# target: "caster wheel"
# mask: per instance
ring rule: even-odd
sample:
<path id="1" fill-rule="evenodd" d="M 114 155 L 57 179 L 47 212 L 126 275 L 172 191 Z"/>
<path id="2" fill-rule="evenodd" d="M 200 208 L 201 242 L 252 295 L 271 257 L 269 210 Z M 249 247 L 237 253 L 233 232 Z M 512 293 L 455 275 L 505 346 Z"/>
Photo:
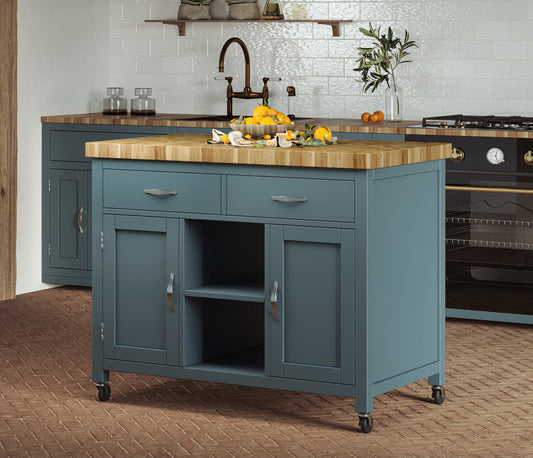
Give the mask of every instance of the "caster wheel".
<path id="1" fill-rule="evenodd" d="M 359 416 L 359 425 L 363 433 L 369 433 L 372 431 L 373 427 L 373 419 L 371 415 L 366 415 L 364 416 Z"/>
<path id="2" fill-rule="evenodd" d="M 441 386 L 435 386 L 433 387 L 432 388 L 432 397 L 435 403 L 439 405 L 440 405 L 444 402 L 445 398 L 445 391 L 443 387 Z"/>
<path id="3" fill-rule="evenodd" d="M 109 400 L 111 393 L 111 389 L 109 385 L 105 384 L 106 385 L 99 386 L 97 387 L 97 391 L 98 399 L 103 402 Z"/>

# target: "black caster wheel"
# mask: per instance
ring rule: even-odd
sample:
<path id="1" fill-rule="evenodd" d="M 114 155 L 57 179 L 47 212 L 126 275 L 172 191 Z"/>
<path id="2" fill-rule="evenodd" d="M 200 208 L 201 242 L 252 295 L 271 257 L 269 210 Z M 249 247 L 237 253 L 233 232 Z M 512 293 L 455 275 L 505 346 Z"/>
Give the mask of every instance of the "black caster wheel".
<path id="1" fill-rule="evenodd" d="M 363 433 L 369 433 L 372 431 L 373 427 L 373 419 L 371 415 L 360 415 L 359 418 L 359 425 Z"/>
<path id="2" fill-rule="evenodd" d="M 433 386 L 432 389 L 432 397 L 435 403 L 439 405 L 443 404 L 443 403 L 445 399 L 445 391 L 443 387 L 441 386 Z"/>
<path id="3" fill-rule="evenodd" d="M 103 402 L 109 400 L 111 393 L 111 389 L 109 385 L 108 384 L 104 384 L 104 385 L 97 386 L 97 391 L 98 399 Z"/>

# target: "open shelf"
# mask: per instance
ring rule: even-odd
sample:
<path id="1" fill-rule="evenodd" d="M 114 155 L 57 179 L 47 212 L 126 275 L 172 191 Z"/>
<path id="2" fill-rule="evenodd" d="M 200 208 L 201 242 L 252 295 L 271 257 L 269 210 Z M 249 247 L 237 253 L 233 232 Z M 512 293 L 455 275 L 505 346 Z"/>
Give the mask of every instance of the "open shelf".
<path id="1" fill-rule="evenodd" d="M 259 346 L 230 354 L 225 356 L 202 362 L 189 366 L 188 367 L 192 369 L 197 369 L 222 372 L 227 373 L 235 373 L 258 376 L 264 376 L 264 346 Z"/>
<path id="2" fill-rule="evenodd" d="M 354 21 L 350 20 L 334 20 L 288 19 L 281 20 L 267 19 L 232 20 L 228 19 L 193 20 L 184 20 L 180 19 L 174 20 L 166 19 L 164 20 L 146 20 L 143 22 L 157 22 L 169 25 L 174 25 L 178 27 L 178 32 L 179 36 L 185 36 L 186 32 L 185 25 L 192 22 L 197 23 L 211 23 L 218 22 L 231 23 L 248 22 L 271 23 L 275 22 L 290 23 L 316 23 L 331 26 L 332 30 L 332 34 L 335 38 L 340 36 L 340 23 L 350 23 Z"/>
<path id="3" fill-rule="evenodd" d="M 244 281 L 234 282 L 227 284 L 213 284 L 185 290 L 183 294 L 187 297 L 195 297 L 230 300 L 263 303 L 265 296 L 265 290 L 262 282 L 243 280 Z"/>

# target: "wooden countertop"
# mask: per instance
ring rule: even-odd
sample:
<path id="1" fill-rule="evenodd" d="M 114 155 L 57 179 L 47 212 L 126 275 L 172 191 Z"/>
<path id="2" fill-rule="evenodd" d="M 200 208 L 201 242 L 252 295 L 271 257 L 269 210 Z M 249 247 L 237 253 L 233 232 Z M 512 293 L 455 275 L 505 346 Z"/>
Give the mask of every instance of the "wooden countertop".
<path id="1" fill-rule="evenodd" d="M 329 168 L 356 169 L 373 169 L 448 158 L 451 157 L 451 144 L 447 143 L 341 140 L 335 145 L 295 147 L 286 148 L 276 147 L 238 147 L 231 145 L 214 145 L 205 143 L 210 136 L 203 135 L 177 134 L 86 143 L 86 157 L 98 158 L 147 160 L 260 165 Z"/>
<path id="2" fill-rule="evenodd" d="M 421 124 L 421 120 L 401 121 L 384 121 L 377 123 L 365 123 L 358 119 L 338 118 L 302 118 L 296 125 L 296 129 L 303 129 L 306 124 L 322 125 L 330 127 L 333 132 L 417 135 L 439 135 L 480 137 L 503 138 L 528 138 L 533 139 L 533 132 L 492 130 L 462 129 L 431 128 L 413 127 Z M 191 120 L 187 118 L 199 118 L 203 116 L 208 119 L 213 115 L 175 114 L 158 113 L 154 116 L 143 117 L 139 116 L 123 115 L 111 116 L 100 113 L 88 113 L 84 114 L 75 114 L 41 117 L 41 123 L 55 123 L 111 125 L 154 126 L 179 127 L 187 127 L 229 129 L 227 122 L 217 121 Z"/>

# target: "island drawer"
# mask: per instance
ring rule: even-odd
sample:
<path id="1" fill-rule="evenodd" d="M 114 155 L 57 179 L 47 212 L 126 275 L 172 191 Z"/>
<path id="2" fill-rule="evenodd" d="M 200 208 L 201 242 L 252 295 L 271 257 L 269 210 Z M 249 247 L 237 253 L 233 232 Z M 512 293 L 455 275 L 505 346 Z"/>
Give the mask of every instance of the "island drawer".
<path id="1" fill-rule="evenodd" d="M 221 177 L 217 174 L 212 174 L 146 171 L 105 169 L 103 175 L 104 199 L 104 207 L 140 210 L 166 211 L 192 213 L 204 213 L 219 214 L 221 210 Z"/>
<path id="2" fill-rule="evenodd" d="M 227 213 L 233 215 L 313 220 L 347 222 L 353 222 L 355 208 L 354 182 L 346 180 L 333 180 L 309 178 L 291 178 L 229 175 L 227 181 Z"/>

